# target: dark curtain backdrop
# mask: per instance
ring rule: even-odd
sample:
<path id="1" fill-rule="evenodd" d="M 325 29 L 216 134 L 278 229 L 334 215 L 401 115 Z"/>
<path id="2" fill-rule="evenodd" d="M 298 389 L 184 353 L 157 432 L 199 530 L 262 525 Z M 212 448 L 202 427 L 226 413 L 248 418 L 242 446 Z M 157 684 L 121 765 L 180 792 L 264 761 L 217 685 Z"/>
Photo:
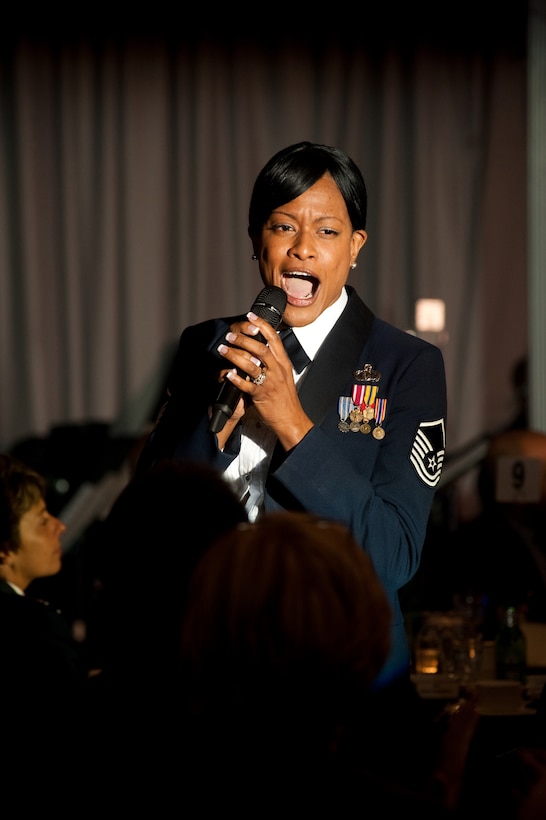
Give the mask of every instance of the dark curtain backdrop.
<path id="1" fill-rule="evenodd" d="M 132 433 L 145 429 L 172 351 L 183 326 L 216 315 L 247 310 L 261 286 L 246 231 L 248 202 L 254 177 L 273 152 L 303 138 L 341 146 L 361 165 L 369 190 L 369 239 L 350 280 L 375 312 L 401 328 L 413 329 L 415 300 L 423 296 L 446 300 L 447 336 L 441 340 L 448 375 L 448 452 L 453 452 L 484 432 L 508 422 L 516 411 L 510 369 L 527 352 L 526 4 L 518 4 L 501 20 L 468 18 L 469 4 L 463 2 L 451 20 L 424 25 L 423 18 L 371 17 L 362 5 L 321 12 L 313 30 L 285 7 L 265 9 L 266 23 L 252 22 L 249 34 L 233 33 L 233 19 L 206 23 L 204 12 L 198 26 L 166 21 L 156 25 L 74 28 L 28 22 L 1 36 L 0 93 L 0 450 L 26 437 L 47 434 L 53 425 L 100 420 Z"/>

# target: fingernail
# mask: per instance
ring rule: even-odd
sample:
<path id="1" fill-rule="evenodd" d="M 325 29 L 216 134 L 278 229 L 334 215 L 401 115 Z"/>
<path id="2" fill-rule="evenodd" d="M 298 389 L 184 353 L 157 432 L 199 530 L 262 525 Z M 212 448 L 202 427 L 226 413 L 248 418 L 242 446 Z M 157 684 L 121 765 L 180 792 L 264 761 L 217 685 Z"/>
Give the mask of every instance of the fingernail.
<path id="1" fill-rule="evenodd" d="M 236 339 L 236 334 L 232 333 L 233 332 L 228 332 L 225 337 L 228 342 L 234 342 Z"/>
<path id="2" fill-rule="evenodd" d="M 217 349 L 218 352 L 223 355 L 228 351 L 228 347 L 226 345 L 222 344 L 220 344 Z"/>

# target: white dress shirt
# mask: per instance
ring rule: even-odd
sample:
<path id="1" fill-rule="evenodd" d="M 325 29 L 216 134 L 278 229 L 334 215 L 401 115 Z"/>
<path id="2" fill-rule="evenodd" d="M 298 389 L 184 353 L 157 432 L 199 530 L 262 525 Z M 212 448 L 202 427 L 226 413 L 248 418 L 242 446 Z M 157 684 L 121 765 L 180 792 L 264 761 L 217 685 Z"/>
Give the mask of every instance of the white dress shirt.
<path id="1" fill-rule="evenodd" d="M 18 595 L 25 596 L 25 592 L 18 586 L 12 582 L 8 581 L 7 579 L 6 582 Z"/>

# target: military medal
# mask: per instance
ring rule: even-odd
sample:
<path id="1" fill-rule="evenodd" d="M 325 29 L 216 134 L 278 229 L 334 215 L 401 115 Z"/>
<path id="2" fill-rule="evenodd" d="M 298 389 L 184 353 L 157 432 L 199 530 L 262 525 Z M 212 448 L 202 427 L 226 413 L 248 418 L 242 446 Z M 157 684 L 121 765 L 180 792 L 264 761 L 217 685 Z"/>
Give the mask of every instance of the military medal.
<path id="1" fill-rule="evenodd" d="M 369 434 L 371 430 L 371 427 L 367 420 L 360 426 L 360 432 L 364 434 Z"/>
<path id="2" fill-rule="evenodd" d="M 340 417 L 340 421 L 338 423 L 338 429 L 342 432 L 348 432 L 350 428 L 350 424 L 346 421 L 353 403 L 350 397 L 342 397 L 344 396 L 338 398 L 338 412 Z"/>
<path id="3" fill-rule="evenodd" d="M 350 415 L 351 421 L 359 424 L 366 418 L 362 408 L 364 399 L 364 385 L 353 384 L 352 396 L 354 408 Z M 355 433 L 357 430 L 355 427 L 354 429 Z M 358 428 L 360 431 L 360 426 Z"/>
<path id="4" fill-rule="evenodd" d="M 375 413 L 374 406 L 378 389 L 378 385 L 366 385 L 364 389 L 364 402 L 363 415 L 366 420 L 369 421 L 374 418 Z"/>
<path id="5" fill-rule="evenodd" d="M 363 417 L 361 407 L 364 397 L 364 386 L 362 385 L 354 384 L 352 391 L 352 398 L 354 406 L 354 411 L 360 413 L 360 417 L 359 421 L 361 421 Z"/>
<path id="6" fill-rule="evenodd" d="M 385 431 L 382 425 L 385 417 L 387 401 L 386 399 L 377 399 L 375 409 L 376 426 L 373 430 L 372 434 L 375 439 L 380 440 L 385 437 Z"/>

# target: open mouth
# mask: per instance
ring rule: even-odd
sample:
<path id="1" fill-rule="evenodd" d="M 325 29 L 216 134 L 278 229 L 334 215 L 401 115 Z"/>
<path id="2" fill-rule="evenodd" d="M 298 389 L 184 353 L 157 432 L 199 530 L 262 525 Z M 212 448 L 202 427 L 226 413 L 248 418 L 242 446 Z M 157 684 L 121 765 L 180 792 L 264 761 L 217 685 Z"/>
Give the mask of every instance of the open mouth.
<path id="1" fill-rule="evenodd" d="M 295 272 L 293 273 L 287 273 L 283 274 L 282 286 L 289 299 L 299 301 L 312 299 L 318 289 L 319 283 L 317 278 L 303 272 Z"/>

